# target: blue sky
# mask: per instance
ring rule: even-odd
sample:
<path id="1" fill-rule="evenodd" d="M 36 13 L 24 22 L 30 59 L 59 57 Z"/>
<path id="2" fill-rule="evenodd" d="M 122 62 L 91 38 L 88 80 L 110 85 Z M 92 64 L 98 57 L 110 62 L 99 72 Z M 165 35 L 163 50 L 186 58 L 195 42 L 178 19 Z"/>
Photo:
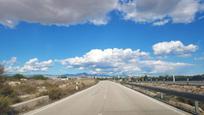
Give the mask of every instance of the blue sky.
<path id="1" fill-rule="evenodd" d="M 0 11 L 0 56 L 0 62 L 5 66 L 8 73 L 40 73 L 53 74 L 76 73 L 84 72 L 93 73 L 116 74 L 142 74 L 146 73 L 151 74 L 197 74 L 204 73 L 204 28 L 204 22 L 202 10 L 193 13 L 193 19 L 190 19 L 191 15 L 183 15 L 184 19 L 181 12 L 177 17 L 167 11 L 166 14 L 153 14 L 157 16 L 163 15 L 168 15 L 156 20 L 151 19 L 151 17 L 128 17 L 128 13 L 137 12 L 123 9 L 123 11 L 119 11 L 124 7 L 122 5 L 120 10 L 114 10 L 105 14 L 108 20 L 102 18 L 102 21 L 97 18 L 97 22 L 84 19 L 82 20 L 71 22 L 65 17 L 68 22 L 47 21 L 50 17 L 44 20 L 39 20 L 34 17 L 26 19 L 27 15 L 25 17 L 14 15 L 12 12 L 8 12 L 8 15 L 15 17 L 11 19 L 10 18 L 6 19 L 13 22 L 5 23 L 2 17 L 6 17 Z M 158 20 L 162 22 L 166 20 L 166 17 L 168 20 L 165 24 L 155 25 Z M 149 12 L 145 11 L 147 14 L 154 11 L 152 8 Z M 189 0 L 189 3 L 194 2 L 198 0 Z M 202 1 L 197 3 L 202 5 L 203 8 Z M 154 45 L 158 46 L 154 50 Z M 126 5 L 125 7 L 134 7 Z M 184 18 L 189 20 L 185 22 Z M 144 21 L 140 21 L 140 19 L 144 19 Z M 165 49 L 161 47 L 165 45 Z M 139 4 L 136 1 L 135 4 Z M 0 10 L 2 8 L 0 4 Z M 91 15 L 91 17 L 96 17 Z"/>

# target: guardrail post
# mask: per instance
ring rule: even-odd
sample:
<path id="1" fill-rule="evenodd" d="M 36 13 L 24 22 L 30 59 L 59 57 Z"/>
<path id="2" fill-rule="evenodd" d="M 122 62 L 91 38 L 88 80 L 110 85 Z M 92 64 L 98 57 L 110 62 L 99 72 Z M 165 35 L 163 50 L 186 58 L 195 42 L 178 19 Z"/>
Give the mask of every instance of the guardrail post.
<path id="1" fill-rule="evenodd" d="M 173 74 L 173 81 L 174 85 L 176 81 L 175 79 L 175 76 Z"/>
<path id="2" fill-rule="evenodd" d="M 79 90 L 79 83 L 77 81 L 76 84 L 75 90 Z"/>
<path id="3" fill-rule="evenodd" d="M 187 85 L 189 85 L 189 78 L 187 78 Z"/>
<path id="4" fill-rule="evenodd" d="M 197 101 L 195 101 L 195 111 L 196 115 L 200 115 L 199 106 L 199 102 Z"/>
<path id="5" fill-rule="evenodd" d="M 161 91 L 160 96 L 160 98 L 163 99 L 164 97 L 164 95 Z"/>

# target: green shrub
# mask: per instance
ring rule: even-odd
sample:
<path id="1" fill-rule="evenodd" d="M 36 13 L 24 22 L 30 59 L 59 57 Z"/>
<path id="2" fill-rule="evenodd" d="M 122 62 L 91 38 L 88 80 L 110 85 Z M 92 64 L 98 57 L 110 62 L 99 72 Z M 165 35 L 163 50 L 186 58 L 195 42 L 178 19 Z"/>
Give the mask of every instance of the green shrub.
<path id="1" fill-rule="evenodd" d="M 11 102 L 10 98 L 4 96 L 0 96 L 0 115 L 7 115 L 8 113 L 11 109 L 9 105 L 11 104 Z"/>
<path id="2" fill-rule="evenodd" d="M 20 84 L 22 85 L 19 85 L 14 88 L 15 90 L 18 94 L 19 95 L 32 94 L 36 93 L 37 89 L 37 87 L 33 85 L 24 84 Z"/>
<path id="3" fill-rule="evenodd" d="M 31 77 L 31 79 L 38 80 L 47 80 L 48 78 L 42 75 L 35 75 Z"/>
<path id="4" fill-rule="evenodd" d="M 59 88 L 53 88 L 49 90 L 48 93 L 50 99 L 53 100 L 61 99 L 65 94 L 63 90 Z"/>
<path id="5" fill-rule="evenodd" d="M 1 84 L 0 91 L 0 96 L 2 96 L 10 98 L 10 100 L 12 104 L 15 103 L 20 102 L 21 101 L 16 94 L 16 92 L 11 88 L 13 87 L 8 86 L 10 85 L 4 84 L 2 86 Z"/>
<path id="6" fill-rule="evenodd" d="M 14 79 L 18 79 L 16 80 L 26 78 L 24 75 L 20 74 L 16 74 L 11 77 Z"/>
<path id="7" fill-rule="evenodd" d="M 4 66 L 0 64 L 0 75 L 4 73 Z"/>
<path id="8" fill-rule="evenodd" d="M 15 96 L 15 92 L 9 85 L 5 84 L 4 85 L 3 84 L 1 88 L 0 86 L 0 95 L 4 96 L 8 96 L 11 97 Z"/>

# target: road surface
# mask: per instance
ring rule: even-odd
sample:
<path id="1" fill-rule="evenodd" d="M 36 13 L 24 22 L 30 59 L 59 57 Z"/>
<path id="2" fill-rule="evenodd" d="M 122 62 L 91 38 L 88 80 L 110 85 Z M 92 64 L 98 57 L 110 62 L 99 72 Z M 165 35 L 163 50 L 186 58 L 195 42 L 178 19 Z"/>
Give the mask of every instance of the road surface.
<path id="1" fill-rule="evenodd" d="M 44 107 L 30 112 L 25 114 L 26 115 L 188 115 L 188 114 L 184 112 L 173 107 L 158 101 L 140 93 L 128 88 L 116 83 L 109 81 L 101 81 L 96 85 L 73 95 L 56 102 Z"/>

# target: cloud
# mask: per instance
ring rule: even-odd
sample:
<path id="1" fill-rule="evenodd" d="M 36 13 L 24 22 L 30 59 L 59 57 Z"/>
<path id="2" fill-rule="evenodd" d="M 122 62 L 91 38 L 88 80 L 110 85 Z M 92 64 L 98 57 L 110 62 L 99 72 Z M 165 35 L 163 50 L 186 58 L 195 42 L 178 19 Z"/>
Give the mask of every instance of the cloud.
<path id="1" fill-rule="evenodd" d="M 24 72 L 39 71 L 47 71 L 53 62 L 52 60 L 42 61 L 41 62 L 36 58 L 32 58 L 34 59 L 31 59 L 25 63 L 23 67 L 20 67 L 18 71 L 20 72 Z"/>
<path id="2" fill-rule="evenodd" d="M 12 57 L 8 60 L 5 60 L 1 63 L 4 65 L 10 65 L 8 66 L 14 65 L 17 61 L 17 57 Z"/>
<path id="3" fill-rule="evenodd" d="M 90 73 L 97 74 L 110 74 L 108 75 L 123 74 L 132 75 L 148 73 L 155 74 L 162 74 L 160 73 L 170 74 L 178 72 L 183 69 L 189 67 L 193 66 L 192 64 L 179 62 L 171 62 L 162 60 L 162 59 L 159 60 L 152 58 L 148 52 L 141 51 L 140 49 L 135 50 L 129 49 L 131 48 L 125 49 L 114 48 L 112 49 L 93 49 L 88 52 L 82 56 L 81 57 L 65 58 L 67 59 L 57 60 L 56 58 L 55 62 L 61 63 L 63 66 L 71 70 L 76 69 L 79 71 L 86 71 Z M 16 57 L 12 57 L 11 59 L 3 61 L 5 66 L 6 73 L 22 73 L 43 72 L 48 71 L 53 65 L 53 60 L 49 59 L 50 60 L 41 61 L 37 58 L 33 58 L 28 60 L 24 64 L 20 65 L 17 63 L 17 59 Z"/>
<path id="4" fill-rule="evenodd" d="M 197 61 L 204 61 L 204 56 L 202 57 L 195 57 L 194 60 Z"/>
<path id="5" fill-rule="evenodd" d="M 7 26 L 11 28 L 18 24 L 20 22 L 39 23 L 43 25 L 52 25 L 65 26 L 74 25 L 78 24 L 91 23 L 95 25 L 103 25 L 107 24 L 111 17 L 107 16 L 113 11 L 120 11 L 120 15 L 122 15 L 126 20 L 130 20 L 134 21 L 138 23 L 151 23 L 154 25 L 163 25 L 170 22 L 177 23 L 190 23 L 194 21 L 195 17 L 198 12 L 203 12 L 204 10 L 203 3 L 200 2 L 200 0 L 153 0 L 155 1 L 149 0 L 87 0 L 28 0 L 0 0 L 0 24 Z"/>
<path id="6" fill-rule="evenodd" d="M 118 1 L 116 0 L 88 0 L 90 1 L 82 0 L 1 0 L 0 3 L 0 23 L 9 27 L 14 27 L 19 21 L 23 21 L 33 23 L 40 23 L 44 25 L 62 25 L 66 26 L 69 25 L 86 23 L 87 22 L 92 23 L 96 25 L 106 24 L 108 21 L 108 13 L 115 9 L 117 5 Z"/>
<path id="7" fill-rule="evenodd" d="M 204 11 L 204 3 L 202 3 L 199 8 L 201 10 L 199 11 Z"/>
<path id="8" fill-rule="evenodd" d="M 203 4 L 201 4 L 199 0 L 129 0 L 129 2 L 122 4 L 119 8 L 119 10 L 123 13 L 124 17 L 124 19 L 129 20 L 131 20 L 138 23 L 151 23 L 154 25 L 163 25 L 169 22 L 178 23 L 190 23 L 194 21 L 196 14 L 197 13 L 203 11 Z"/>
<path id="9" fill-rule="evenodd" d="M 173 72 L 180 68 L 183 68 L 188 67 L 193 65 L 191 64 L 176 62 L 177 63 L 163 61 L 159 60 L 147 60 L 140 63 L 143 64 L 151 70 L 150 73 L 162 73 L 169 72 Z"/>
<path id="10" fill-rule="evenodd" d="M 23 66 L 17 66 L 13 64 L 7 65 L 5 65 L 5 69 L 7 73 L 16 73 L 21 72 L 19 73 L 34 72 L 38 72 L 47 71 L 51 66 L 53 62 L 52 60 L 43 61 L 39 61 L 38 58 L 33 58 L 31 59 L 26 62 L 25 63 Z M 12 58 L 13 60 L 15 59 L 13 58 Z"/>
<path id="11" fill-rule="evenodd" d="M 5 72 L 9 72 L 15 69 L 13 66 L 17 63 L 17 57 L 12 57 L 8 60 L 6 60 L 2 61 L 2 66 L 3 64 L 5 68 Z"/>
<path id="12" fill-rule="evenodd" d="M 180 41 L 171 41 L 169 42 L 160 42 L 153 45 L 153 48 L 152 46 L 155 55 L 171 55 L 186 56 L 190 56 L 191 54 L 192 53 L 196 51 L 197 51 L 198 48 L 199 47 L 193 44 L 185 45 Z"/>
<path id="13" fill-rule="evenodd" d="M 152 24 L 155 26 L 161 26 L 166 24 L 170 21 L 166 19 L 166 20 L 157 21 Z"/>
<path id="14" fill-rule="evenodd" d="M 133 64 L 138 64 L 134 61 L 137 59 L 148 58 L 148 53 L 137 50 L 134 51 L 130 49 L 119 49 L 115 48 L 113 49 L 108 49 L 102 50 L 98 49 L 94 49 L 87 53 L 83 56 L 81 57 L 69 58 L 62 60 L 61 59 L 61 64 L 62 64 L 70 68 L 87 69 L 92 71 L 92 73 L 96 73 L 98 72 L 102 73 L 103 72 L 107 73 L 118 72 L 125 72 L 136 71 L 140 71 L 140 68 L 139 68 Z"/>
<path id="15" fill-rule="evenodd" d="M 84 55 L 81 57 L 77 57 L 64 59 L 60 61 L 62 65 L 66 66 L 67 68 L 72 69 L 86 70 L 92 73 L 109 74 L 128 74 L 147 73 L 145 72 L 152 73 L 161 73 L 173 71 L 184 67 L 191 66 L 191 64 L 177 62 L 177 63 L 158 60 L 152 60 L 148 53 L 139 50 L 126 49 L 122 49 L 114 48 L 112 49 L 103 49 L 105 50 L 98 49 L 94 49 L 88 52 Z"/>

